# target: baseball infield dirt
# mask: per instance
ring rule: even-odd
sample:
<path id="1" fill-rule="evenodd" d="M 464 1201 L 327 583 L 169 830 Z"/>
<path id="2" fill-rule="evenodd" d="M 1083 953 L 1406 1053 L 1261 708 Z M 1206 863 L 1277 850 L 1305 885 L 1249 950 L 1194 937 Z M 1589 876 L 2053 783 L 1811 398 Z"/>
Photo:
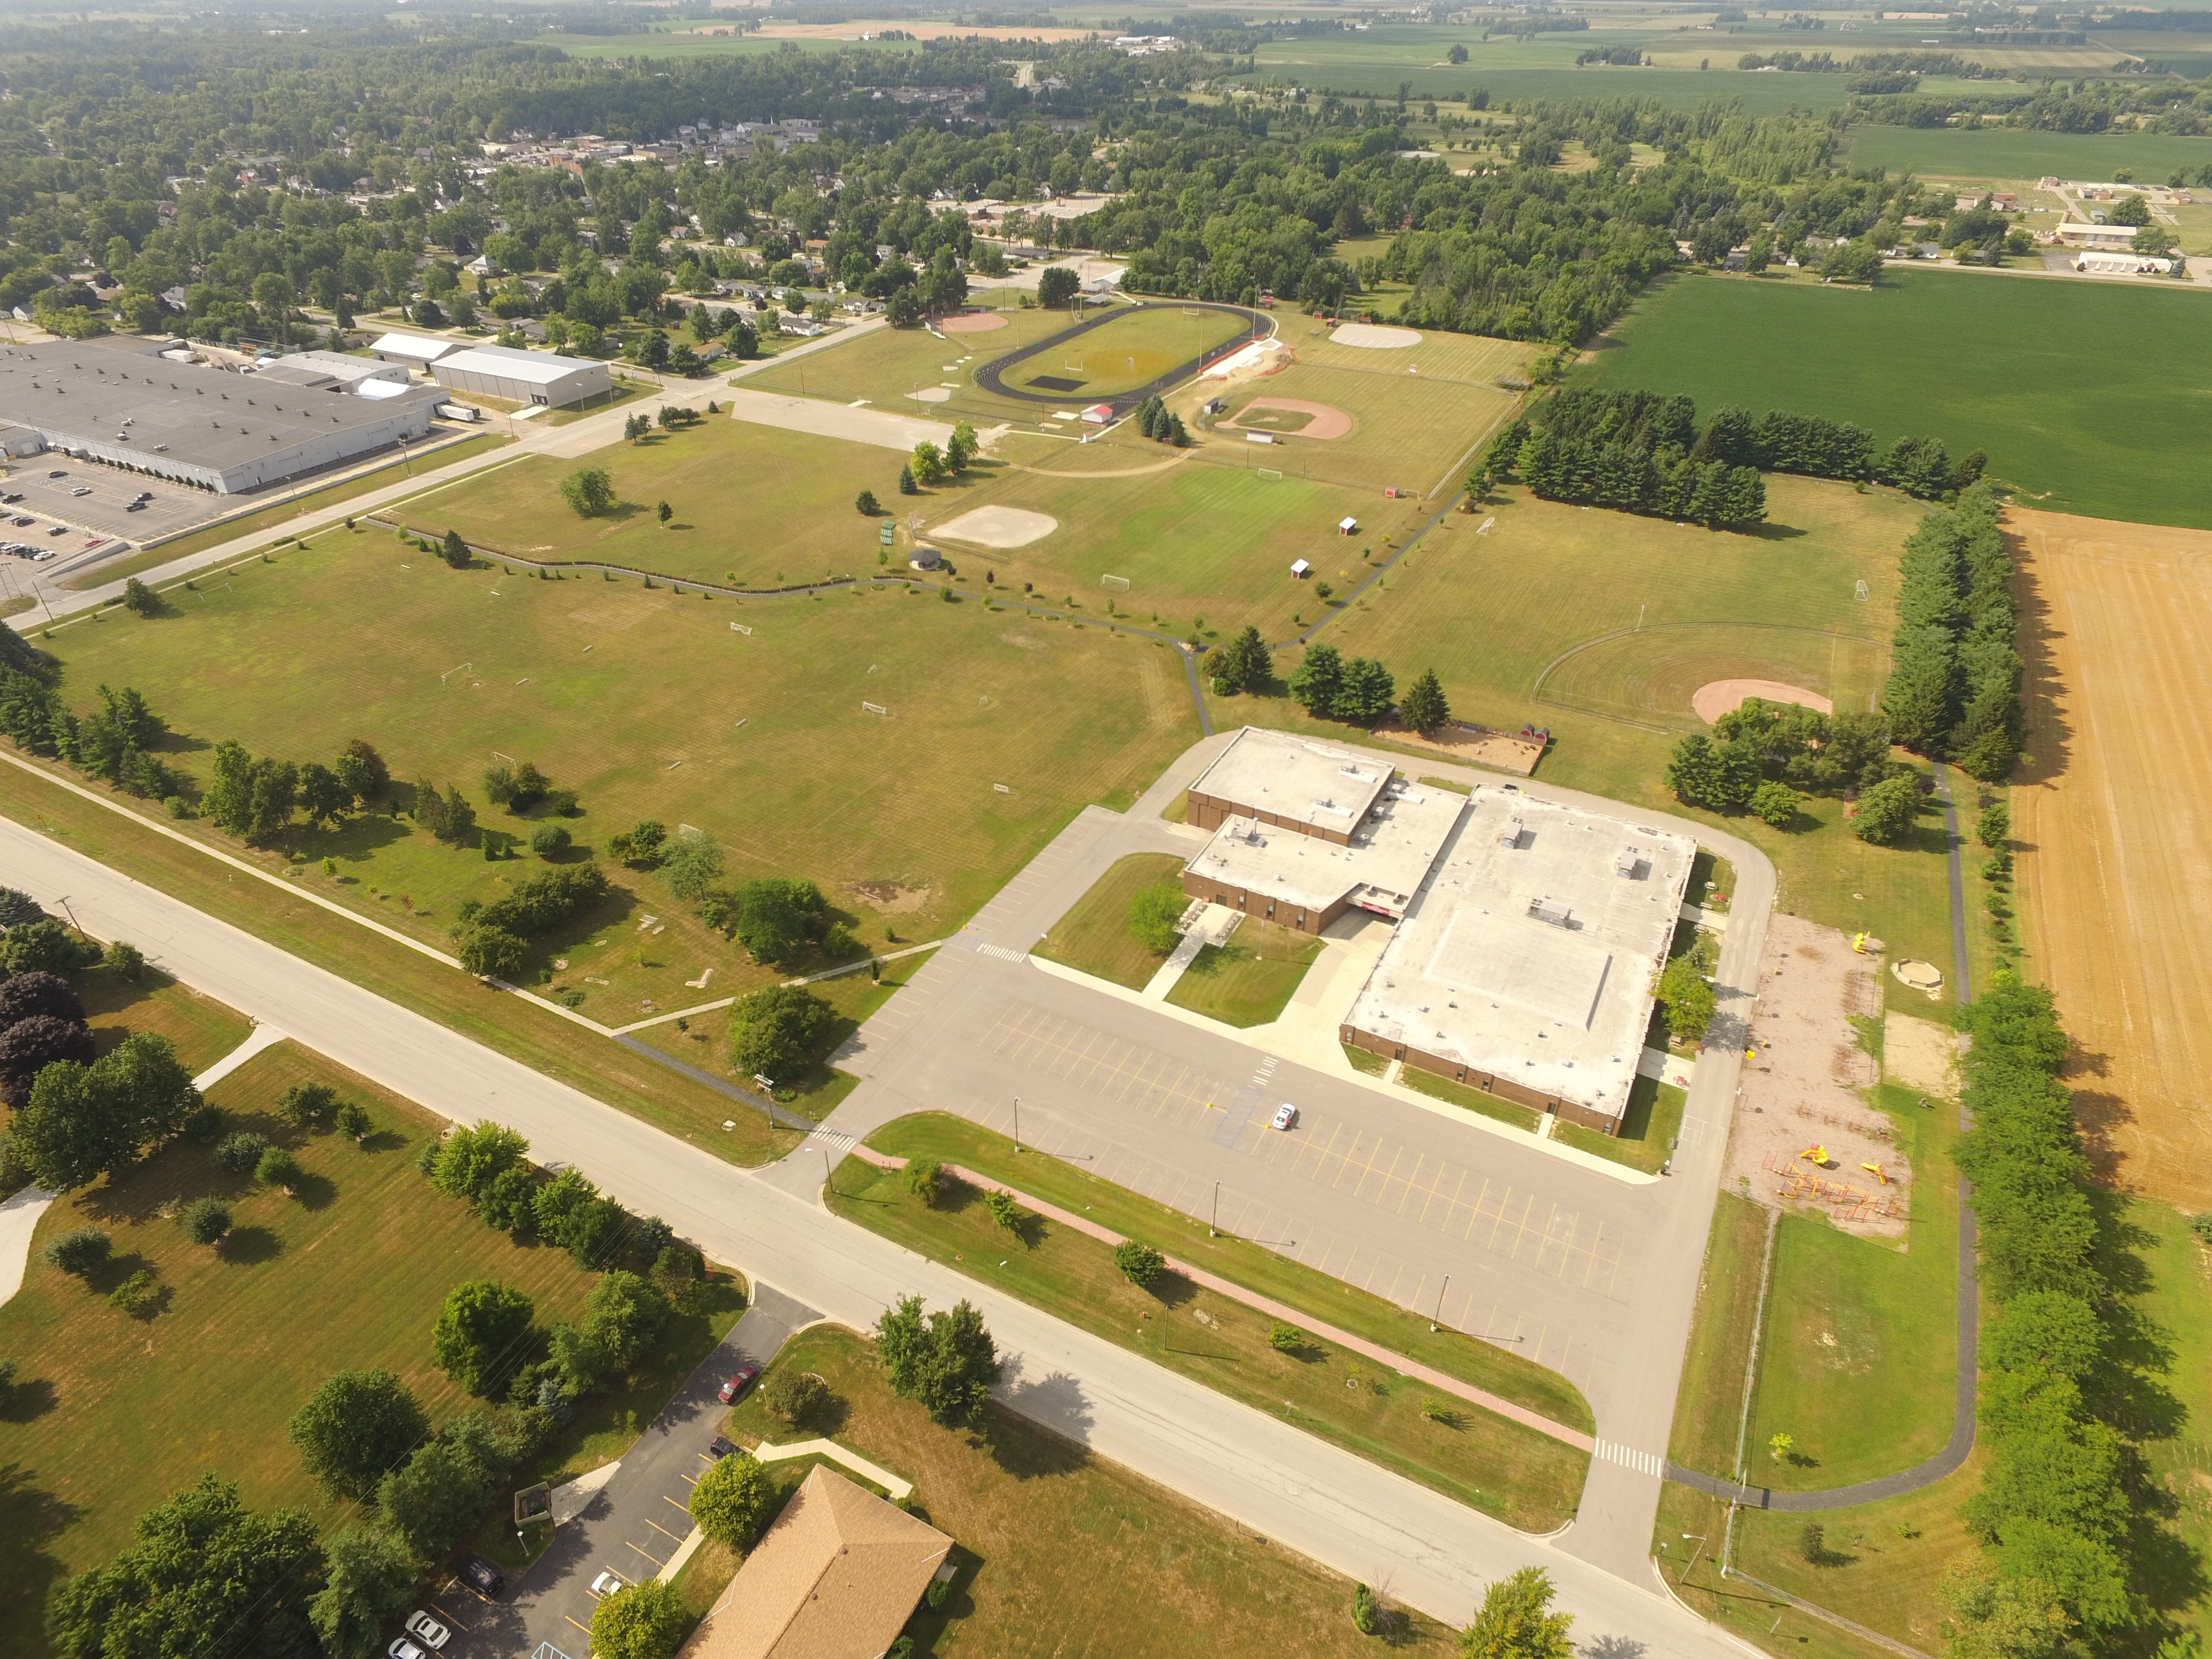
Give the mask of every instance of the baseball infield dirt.
<path id="1" fill-rule="evenodd" d="M 2026 973 L 2055 990 L 2059 1012 L 2080 1052 L 2067 1077 L 2093 1157 L 2114 1182 L 2192 1211 L 2212 1207 L 2212 669 L 2203 644 L 2212 634 L 2212 533 L 2015 510 L 2006 514 L 2020 566 L 2028 749 L 2013 797 Z"/>
<path id="2" fill-rule="evenodd" d="M 1699 687 L 1692 696 L 1692 708 L 1698 717 L 1710 725 L 1750 698 L 1808 707 L 1825 714 L 1833 713 L 1830 698 L 1784 683 L 1759 679 L 1733 679 L 1711 682 Z"/>

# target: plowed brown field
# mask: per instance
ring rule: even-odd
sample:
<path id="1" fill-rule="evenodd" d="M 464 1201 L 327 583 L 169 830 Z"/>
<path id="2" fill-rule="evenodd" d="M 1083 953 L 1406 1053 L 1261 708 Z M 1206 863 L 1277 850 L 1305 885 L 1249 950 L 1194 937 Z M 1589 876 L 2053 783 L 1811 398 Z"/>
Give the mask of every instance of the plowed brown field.
<path id="1" fill-rule="evenodd" d="M 2029 757 L 2014 795 L 2020 900 L 2031 975 L 2051 986 L 2081 1055 L 2068 1077 L 2093 1153 L 2115 1182 L 2191 1211 L 2212 1208 L 2212 533 L 2016 510 L 2006 515 L 2020 560 Z"/>

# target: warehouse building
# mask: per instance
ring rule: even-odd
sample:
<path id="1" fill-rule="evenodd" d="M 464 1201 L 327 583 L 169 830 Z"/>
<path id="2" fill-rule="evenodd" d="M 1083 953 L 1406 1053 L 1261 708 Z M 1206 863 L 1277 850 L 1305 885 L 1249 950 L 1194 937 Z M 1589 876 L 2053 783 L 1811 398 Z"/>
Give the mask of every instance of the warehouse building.
<path id="1" fill-rule="evenodd" d="M 430 372 L 441 386 L 501 398 L 519 404 L 564 407 L 580 404 L 588 398 L 611 394 L 611 377 L 606 363 L 593 359 L 566 357 L 498 346 L 471 347 L 431 362 Z"/>
<path id="2" fill-rule="evenodd" d="M 392 332 L 380 337 L 369 349 L 374 358 L 380 362 L 396 364 L 410 368 L 421 368 L 426 370 L 435 362 L 465 349 L 457 341 Z"/>
<path id="3" fill-rule="evenodd" d="M 1509 786 L 1478 788 L 1338 1030 L 1342 1042 L 1602 1133 L 1617 1134 L 1629 1103 L 1653 1008 L 1655 975 L 1667 961 L 1697 847 L 1692 838 L 1541 799 Z"/>
<path id="4" fill-rule="evenodd" d="M 406 365 L 325 350 L 312 350 L 289 354 L 257 367 L 256 378 L 313 390 L 331 391 L 374 397 L 392 397 L 392 388 L 407 388 L 410 379 Z"/>
<path id="5" fill-rule="evenodd" d="M 0 423 L 22 428 L 51 450 L 228 494 L 246 490 L 345 462 L 423 435 L 429 430 L 434 397 L 405 395 L 379 400 L 264 381 L 261 377 L 64 342 L 33 347 L 0 348 Z"/>

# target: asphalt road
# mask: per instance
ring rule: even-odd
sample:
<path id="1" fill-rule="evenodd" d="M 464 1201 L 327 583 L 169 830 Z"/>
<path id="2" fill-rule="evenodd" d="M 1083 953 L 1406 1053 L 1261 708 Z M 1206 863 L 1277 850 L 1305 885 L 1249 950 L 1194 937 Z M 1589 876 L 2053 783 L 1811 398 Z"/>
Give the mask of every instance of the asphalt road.
<path id="1" fill-rule="evenodd" d="M 1433 1317 L 1560 1370 L 1583 1389 L 1596 1416 L 1598 1450 L 1577 1520 L 1559 1544 L 1631 1582 L 1650 1583 L 1650 1550 L 1675 1396 L 1741 1062 L 1742 1024 L 1774 889 L 1771 865 L 1753 848 L 1696 824 L 1674 825 L 1732 860 L 1738 876 L 1720 963 L 1721 1036 L 1699 1060 L 1671 1176 L 1656 1182 L 1592 1170 L 1548 1146 L 1413 1103 L 1395 1091 L 1312 1070 L 1256 1046 L 1036 968 L 1024 954 L 1117 858 L 1139 851 L 1190 853 L 1201 838 L 1158 814 L 1231 738 L 1195 744 L 1126 815 L 1091 809 L 1077 818 L 872 1020 L 837 1061 L 866 1079 L 826 1123 L 856 1138 L 914 1110 L 943 1109 L 1011 1133 L 1018 1097 L 1021 1139 L 1097 1174 Z M 1527 793 L 1617 813 L 1619 804 L 1526 781 Z M 1265 1128 L 1266 1114 L 1284 1099 L 1300 1106 L 1301 1123 L 1288 1135 Z M 1436 761 L 1423 772 L 1496 787 L 1499 778 Z"/>
<path id="2" fill-rule="evenodd" d="M 1579 1557 L 1573 1548 L 1594 1512 L 1649 1529 L 1656 1480 L 1616 1487 L 1596 1462 L 1581 1521 L 1559 1546 L 1515 1532 L 1420 1486 L 1042 1315 L 988 1284 L 938 1266 L 831 1217 L 815 1196 L 727 1164 L 10 821 L 0 821 L 0 868 L 45 903 L 67 894 L 80 923 L 96 936 L 134 940 L 164 969 L 393 1091 L 458 1121 L 491 1116 L 528 1136 L 538 1160 L 572 1162 L 628 1205 L 660 1215 L 711 1255 L 857 1329 L 904 1293 L 938 1306 L 967 1297 L 983 1312 L 1008 1362 L 998 1394 L 1012 1409 L 1183 1496 L 1443 1620 L 1463 1624 L 1488 1583 L 1525 1565 L 1549 1570 L 1581 1643 L 1650 1659 L 1743 1651 L 1738 1644 L 1664 1597 L 1639 1550 L 1627 1579 Z M 1643 1322 L 1652 1327 L 1646 1445 L 1663 1445 L 1699 1252 L 1686 1243 L 1686 1285 L 1654 1287 Z M 1703 1205 L 1681 1204 L 1680 1233 L 1703 1239 L 1688 1212 L 1711 1206 L 1718 1147 L 1697 1187 Z M 822 1163 L 821 1142 L 810 1139 L 781 1170 L 787 1182 Z"/>

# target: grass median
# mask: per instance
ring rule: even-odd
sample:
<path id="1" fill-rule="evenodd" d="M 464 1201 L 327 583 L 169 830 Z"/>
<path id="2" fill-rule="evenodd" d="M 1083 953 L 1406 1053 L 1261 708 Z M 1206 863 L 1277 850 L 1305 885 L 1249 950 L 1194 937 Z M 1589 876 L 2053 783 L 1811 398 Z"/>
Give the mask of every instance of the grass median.
<path id="1" fill-rule="evenodd" d="M 1177 882 L 1184 860 L 1174 854 L 1137 854 L 1121 858 L 1054 924 L 1050 933 L 1032 949 L 1031 954 L 1131 989 L 1142 990 L 1170 953 L 1154 950 L 1136 939 L 1129 926 L 1130 907 L 1139 892 L 1151 886 Z"/>
<path id="2" fill-rule="evenodd" d="M 1203 946 L 1168 994 L 1168 1003 L 1240 1028 L 1268 1024 L 1279 1018 L 1323 948 L 1323 940 L 1255 921 L 1246 922 L 1226 945 Z"/>
<path id="3" fill-rule="evenodd" d="M 1272 1319 L 1173 1273 L 1141 1290 L 1120 1274 L 1109 1246 L 1076 1231 L 1030 1216 L 1017 1236 L 997 1223 L 975 1188 L 953 1184 L 929 1207 L 907 1191 L 902 1175 L 850 1158 L 837 1170 L 829 1200 L 839 1214 L 933 1259 L 956 1266 L 1065 1320 L 1528 1531 L 1548 1531 L 1572 1516 L 1588 1467 L 1587 1454 L 1302 1331 L 1289 1352 L 1272 1346 Z M 1388 1348 L 1588 1431 L 1589 1410 L 1566 1379 L 1453 1332 L 1431 1332 L 1427 1321 L 1240 1239 L 1208 1237 L 1208 1229 L 1038 1154 L 1014 1154 L 1011 1143 L 961 1121 L 930 1116 L 900 1121 L 871 1139 L 885 1150 L 956 1162 L 1068 1209 Z"/>

